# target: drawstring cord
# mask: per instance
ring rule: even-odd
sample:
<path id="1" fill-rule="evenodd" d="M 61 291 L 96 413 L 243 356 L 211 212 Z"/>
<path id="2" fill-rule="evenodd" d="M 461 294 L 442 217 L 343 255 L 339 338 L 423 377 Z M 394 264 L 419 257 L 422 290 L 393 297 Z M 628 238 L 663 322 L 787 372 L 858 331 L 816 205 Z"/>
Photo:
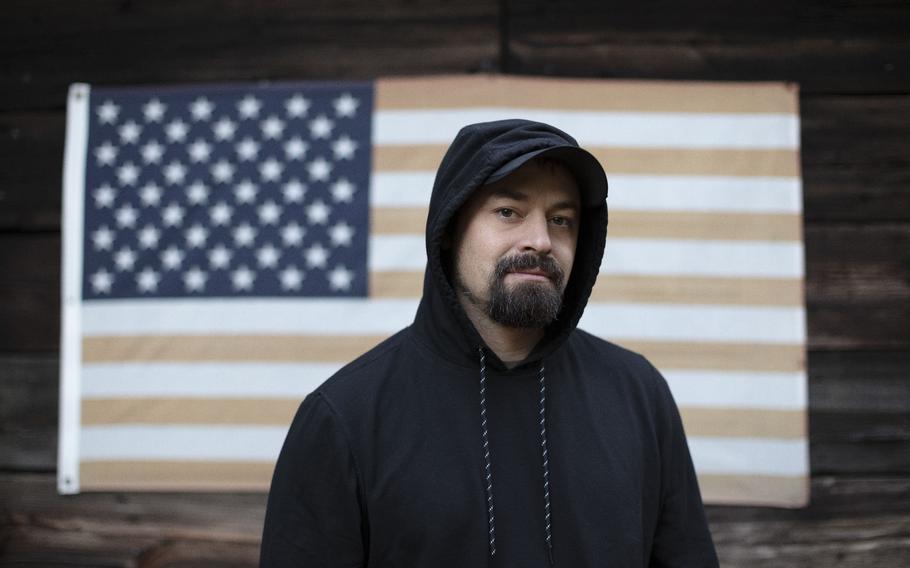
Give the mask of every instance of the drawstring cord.
<path id="1" fill-rule="evenodd" d="M 495 522 L 492 485 L 492 474 L 489 441 L 486 413 L 486 374 L 485 353 L 483 347 L 479 347 L 480 365 L 480 408 L 485 478 L 486 483 L 485 487 L 488 515 L 489 537 L 489 553 L 492 558 L 496 553 L 495 538 Z M 546 393 L 545 368 L 542 362 L 539 371 L 539 420 L 543 475 L 544 516 L 545 542 L 547 549 L 548 559 L 551 566 L 555 564 L 552 543 L 550 508 L 548 448 L 546 432 Z"/>
<path id="2" fill-rule="evenodd" d="M 486 375 L 485 354 L 483 348 L 479 347 L 480 359 L 480 399 L 481 419 L 483 451 L 485 462 L 486 498 L 488 511 L 489 543 L 490 557 L 494 556 L 496 551 L 495 544 L 495 524 L 492 485 L 492 476 L 487 424 L 486 413 Z"/>

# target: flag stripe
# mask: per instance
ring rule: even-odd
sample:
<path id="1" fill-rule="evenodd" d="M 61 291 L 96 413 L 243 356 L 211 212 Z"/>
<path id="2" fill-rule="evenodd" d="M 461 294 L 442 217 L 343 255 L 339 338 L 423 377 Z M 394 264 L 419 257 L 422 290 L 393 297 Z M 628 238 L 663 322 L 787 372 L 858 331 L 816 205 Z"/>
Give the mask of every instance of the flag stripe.
<path id="1" fill-rule="evenodd" d="M 626 275 L 765 278 L 802 278 L 804 273 L 803 245 L 798 242 L 646 239 L 626 238 L 613 238 L 608 241 L 600 270 L 601 274 Z M 425 240 L 421 235 L 386 235 L 373 236 L 369 242 L 369 267 L 372 272 L 397 271 L 422 271 L 426 264 Z"/>
<path id="2" fill-rule="evenodd" d="M 767 475 L 740 475 L 698 474 L 699 486 L 704 499 L 710 499 L 711 503 L 722 504 L 798 507 L 804 506 L 808 503 L 809 487 L 808 477 L 804 475 L 789 476 Z"/>
<path id="3" fill-rule="evenodd" d="M 754 149 L 763 150 L 796 148 L 799 140 L 798 119 L 793 114 L 769 113 L 756 114 L 692 113 L 665 112 L 651 113 L 623 111 L 617 112 L 601 112 L 524 108 L 511 105 L 449 109 L 378 110 L 373 116 L 373 135 L 376 146 L 437 144 L 448 145 L 464 125 L 498 120 L 504 117 L 519 117 L 552 125 L 572 134 L 583 147 L 602 147 L 680 149 Z M 433 128 L 427 129 L 426 124 L 433 124 Z"/>
<path id="4" fill-rule="evenodd" d="M 326 363 L 351 360 L 367 351 L 382 341 L 386 336 L 316 336 L 234 335 L 228 336 L 140 335 L 136 336 L 98 336 L 84 338 L 82 346 L 85 363 L 140 362 L 192 362 L 215 361 L 260 362 L 297 362 L 312 361 Z M 795 372 L 803 369 L 805 359 L 802 345 L 761 344 L 718 342 L 685 342 L 625 340 L 620 343 L 630 349 L 643 353 L 659 368 L 747 371 Z"/>
<path id="5" fill-rule="evenodd" d="M 634 174 L 692 176 L 727 176 L 794 177 L 799 174 L 799 153 L 787 150 L 694 149 L 651 149 L 586 146 L 588 150 L 601 162 L 609 178 L 614 174 Z M 374 168 L 380 171 L 415 171 L 436 170 L 448 146 L 442 145 L 375 146 L 373 150 Z"/>
<path id="6" fill-rule="evenodd" d="M 477 75 L 473 76 L 434 77 L 429 79 L 395 78 L 382 79 L 376 82 L 376 107 L 384 110 L 421 108 L 440 109 L 462 107 L 518 106 L 523 108 L 616 111 L 662 112 L 785 113 L 796 114 L 795 86 L 776 83 L 713 83 L 654 81 L 612 81 L 510 77 Z"/>
<path id="7" fill-rule="evenodd" d="M 804 298 L 803 282 L 799 279 L 787 279 L 757 278 L 751 279 L 654 276 L 648 277 L 612 275 L 598 279 L 592 291 L 591 301 L 600 302 L 667 303 L 719 305 L 727 304 L 764 306 L 801 306 Z M 416 297 L 422 293 L 424 272 L 389 271 L 371 273 L 369 285 L 371 298 L 395 298 Z"/>
<path id="8" fill-rule="evenodd" d="M 87 308 L 83 312 L 86 338 L 109 335 L 141 335 L 202 334 L 216 337 L 243 334 L 296 335 L 300 338 L 336 335 L 389 335 L 410 324 L 417 307 L 417 300 L 386 299 L 363 304 L 350 300 L 298 300 L 294 302 L 259 300 L 226 302 L 213 299 L 197 307 L 181 301 L 161 301 L 154 305 L 135 300 L 119 302 L 117 306 L 102 302 Z M 698 342 L 725 341 L 736 343 L 768 343 L 781 344 L 798 343 L 803 335 L 805 316 L 803 308 L 770 306 L 601 303 L 589 303 L 579 325 L 601 337 Z M 128 305 L 137 318 L 116 320 L 109 317 L 112 310 Z"/>
<path id="9" fill-rule="evenodd" d="M 672 175 L 626 175 L 608 172 L 610 190 L 608 200 L 611 213 L 625 210 L 646 211 L 669 211 L 801 214 L 802 203 L 801 184 L 798 177 L 755 177 Z M 428 207 L 436 170 L 400 171 L 376 171 L 371 178 L 371 199 L 375 208 Z"/>
<path id="10" fill-rule="evenodd" d="M 231 426 L 182 424 L 156 425 L 104 425 L 83 427 L 81 441 L 84 461 L 143 459 L 156 460 L 198 460 L 255 461 L 273 459 L 277 456 L 287 432 L 287 425 L 269 426 L 244 424 Z M 804 458 L 800 453 L 805 441 L 770 438 L 746 438 L 689 436 L 689 444 L 697 467 L 705 473 L 794 475 L 807 472 Z"/>
<path id="11" fill-rule="evenodd" d="M 764 241 L 800 241 L 802 220 L 799 214 L 726 213 L 628 211 L 611 211 L 609 226 L 610 238 L 683 239 L 749 240 Z M 427 208 L 376 208 L 371 215 L 371 230 L 373 234 L 423 234 L 427 217 Z"/>
<path id="12" fill-rule="evenodd" d="M 344 365 L 345 361 L 334 363 L 318 363 L 196 362 L 132 363 L 128 362 L 94 363 L 85 366 L 82 383 L 84 400 L 120 398 L 247 398 L 293 398 L 301 400 Z M 802 409 L 806 405 L 805 373 L 760 372 L 663 369 L 664 374 L 678 404 L 685 406 L 712 408 L 762 408 L 782 410 Z"/>
<path id="13" fill-rule="evenodd" d="M 263 425 L 288 426 L 300 403 L 298 398 L 171 398 L 83 399 L 82 406 L 82 426 L 92 426 L 126 424 L 167 425 L 191 424 L 196 425 Z M 739 409 L 725 409 L 681 406 L 680 410 L 686 431 L 691 436 L 785 438 L 800 438 L 806 435 L 805 415 L 799 410 Z"/>

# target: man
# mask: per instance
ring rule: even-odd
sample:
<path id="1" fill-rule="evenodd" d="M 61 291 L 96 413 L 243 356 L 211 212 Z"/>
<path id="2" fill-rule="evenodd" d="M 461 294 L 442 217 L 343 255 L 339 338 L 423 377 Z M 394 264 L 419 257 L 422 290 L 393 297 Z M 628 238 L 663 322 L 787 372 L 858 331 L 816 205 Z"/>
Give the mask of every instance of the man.
<path id="1" fill-rule="evenodd" d="M 519 119 L 466 126 L 457 136 L 443 160 L 433 188 L 426 231 L 428 260 L 423 295 L 414 323 L 342 369 L 305 399 L 293 422 L 275 471 L 264 525 L 262 567 L 460 567 L 717 566 L 717 562 L 679 415 L 665 381 L 643 357 L 575 329 L 599 271 L 606 235 L 606 177 L 598 162 L 566 133 L 547 125 Z"/>

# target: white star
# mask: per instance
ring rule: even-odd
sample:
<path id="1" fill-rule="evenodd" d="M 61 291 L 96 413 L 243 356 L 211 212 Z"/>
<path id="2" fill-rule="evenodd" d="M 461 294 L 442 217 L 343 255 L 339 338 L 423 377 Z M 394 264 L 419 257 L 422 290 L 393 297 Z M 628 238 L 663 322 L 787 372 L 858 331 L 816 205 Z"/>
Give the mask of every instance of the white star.
<path id="1" fill-rule="evenodd" d="M 350 203 L 356 190 L 355 186 L 345 178 L 341 178 L 332 185 L 330 189 L 334 202 Z"/>
<path id="2" fill-rule="evenodd" d="M 320 156 L 318 157 L 307 165 L 307 169 L 309 173 L 311 181 L 327 181 L 332 169 L 332 165 L 326 160 Z"/>
<path id="3" fill-rule="evenodd" d="M 260 148 L 259 144 L 249 137 L 247 137 L 235 146 L 236 150 L 241 161 L 252 161 L 258 156 L 259 148 Z"/>
<path id="4" fill-rule="evenodd" d="M 93 195 L 95 200 L 95 206 L 98 208 L 108 208 L 112 206 L 116 195 L 116 190 L 108 184 L 104 184 L 95 190 Z"/>
<path id="5" fill-rule="evenodd" d="M 257 233 L 256 229 L 247 223 L 244 223 L 234 229 L 233 236 L 235 243 L 238 247 L 248 247 L 252 245 L 255 239 Z"/>
<path id="6" fill-rule="evenodd" d="M 92 233 L 92 241 L 96 250 L 110 250 L 114 239 L 114 233 L 107 226 L 98 227 L 100 228 Z"/>
<path id="7" fill-rule="evenodd" d="M 143 159 L 146 164 L 159 163 L 164 153 L 165 148 L 154 139 L 143 145 L 140 151 Z"/>
<path id="8" fill-rule="evenodd" d="M 285 201 L 292 203 L 300 203 L 302 201 L 307 189 L 305 185 L 301 183 L 298 179 L 294 178 L 285 184 L 282 189 Z"/>
<path id="9" fill-rule="evenodd" d="M 127 144 L 135 143 L 138 139 L 142 130 L 142 129 L 138 124 L 131 120 L 122 125 L 118 130 L 122 143 Z"/>
<path id="10" fill-rule="evenodd" d="M 276 224 L 282 212 L 282 208 L 273 201 L 269 200 L 262 204 L 258 209 L 258 214 L 261 225 L 272 225 Z"/>
<path id="11" fill-rule="evenodd" d="M 103 293 L 106 294 L 110 293 L 114 279 L 113 275 L 103 268 L 91 275 L 91 284 L 94 292 L 99 294 Z"/>
<path id="12" fill-rule="evenodd" d="M 214 104 L 205 97 L 200 97 L 191 103 L 190 110 L 194 120 L 198 121 L 203 120 L 209 120 L 214 109 Z"/>
<path id="13" fill-rule="evenodd" d="M 326 223 L 331 212 L 331 208 L 321 200 L 317 200 L 306 208 L 306 214 L 310 225 L 322 225 Z"/>
<path id="14" fill-rule="evenodd" d="M 333 101 L 333 105 L 337 116 L 342 117 L 352 117 L 354 116 L 359 105 L 359 101 L 349 93 L 345 93 Z"/>
<path id="15" fill-rule="evenodd" d="M 139 231 L 138 238 L 141 248 L 145 249 L 149 249 L 157 247 L 160 236 L 160 231 L 155 227 L 151 225 L 147 225 Z"/>
<path id="16" fill-rule="evenodd" d="M 305 257 L 306 263 L 309 268 L 325 268 L 329 255 L 329 251 L 318 242 L 310 247 L 305 252 Z"/>
<path id="17" fill-rule="evenodd" d="M 328 138 L 331 132 L 334 127 L 334 123 L 323 114 L 317 117 L 309 123 L 309 128 L 311 133 L 311 137 L 315 139 Z"/>
<path id="18" fill-rule="evenodd" d="M 232 285 L 236 291 L 244 290 L 251 290 L 256 276 L 254 272 L 249 269 L 244 265 L 241 265 L 238 269 L 231 273 Z"/>
<path id="19" fill-rule="evenodd" d="M 208 231 L 202 226 L 197 223 L 185 232 L 185 236 L 187 243 L 190 248 L 201 248 L 206 242 L 208 235 Z"/>
<path id="20" fill-rule="evenodd" d="M 284 167 L 274 158 L 270 158 L 259 165 L 260 175 L 264 181 L 277 181 L 280 177 Z"/>
<path id="21" fill-rule="evenodd" d="M 134 185 L 136 182 L 140 174 L 139 168 L 131 162 L 127 162 L 117 169 L 117 176 L 121 186 Z"/>
<path id="22" fill-rule="evenodd" d="M 249 180 L 244 180 L 234 188 L 234 194 L 235 198 L 238 203 L 253 203 L 258 192 L 258 187 Z"/>
<path id="23" fill-rule="evenodd" d="M 339 291 L 349 290 L 354 276 L 354 273 L 342 265 L 338 265 L 326 275 L 332 290 Z"/>
<path id="24" fill-rule="evenodd" d="M 179 249 L 172 245 L 172 246 L 161 252 L 160 257 L 163 267 L 167 270 L 175 270 L 180 267 L 186 255 Z"/>
<path id="25" fill-rule="evenodd" d="M 292 222 L 281 229 L 281 236 L 285 246 L 299 246 L 302 242 L 305 233 L 305 229 L 295 222 Z"/>
<path id="26" fill-rule="evenodd" d="M 190 292 L 200 292 L 204 289 L 207 279 L 207 274 L 198 267 L 195 266 L 183 274 L 183 279 L 186 290 Z"/>
<path id="27" fill-rule="evenodd" d="M 126 204 L 120 208 L 115 212 L 115 216 L 117 224 L 120 228 L 130 228 L 134 227 L 138 216 L 138 211 L 129 204 Z"/>
<path id="28" fill-rule="evenodd" d="M 165 129 L 168 139 L 172 142 L 183 142 L 185 139 L 189 129 L 188 125 L 180 119 L 175 119 L 167 125 Z"/>
<path id="29" fill-rule="evenodd" d="M 142 107 L 146 122 L 160 122 L 162 119 L 165 111 L 167 107 L 158 99 L 154 98 Z"/>
<path id="30" fill-rule="evenodd" d="M 147 207 L 150 206 L 157 206 L 160 202 L 162 190 L 159 186 L 152 182 L 149 182 L 140 189 L 139 195 L 143 205 Z"/>
<path id="31" fill-rule="evenodd" d="M 207 201 L 209 193 L 209 188 L 199 181 L 196 182 L 187 187 L 186 191 L 188 200 L 190 204 L 194 204 L 196 205 L 205 203 Z"/>
<path id="32" fill-rule="evenodd" d="M 280 257 L 280 251 L 271 244 L 269 243 L 257 250 L 256 255 L 259 266 L 263 268 L 275 268 Z"/>
<path id="33" fill-rule="evenodd" d="M 285 106 L 288 116 L 294 118 L 302 117 L 306 115 L 310 106 L 310 102 L 300 94 L 296 94 L 285 102 Z"/>
<path id="34" fill-rule="evenodd" d="M 280 278 L 283 290 L 299 290 L 304 277 L 304 273 L 292 265 L 280 272 Z"/>
<path id="35" fill-rule="evenodd" d="M 96 109 L 100 123 L 105 124 L 114 124 L 119 114 L 120 108 L 111 101 L 107 100 Z"/>
<path id="36" fill-rule="evenodd" d="M 208 253 L 208 257 L 210 264 L 213 269 L 222 269 L 227 268 L 232 257 L 231 251 L 222 244 L 219 244 Z"/>
<path id="37" fill-rule="evenodd" d="M 229 223 L 233 213 L 233 209 L 226 203 L 222 201 L 211 208 L 209 212 L 212 223 L 215 226 L 227 225 Z"/>
<path id="38" fill-rule="evenodd" d="M 355 232 L 353 227 L 342 221 L 342 222 L 336 224 L 330 228 L 328 232 L 331 240 L 334 246 L 350 246 L 352 238 Z"/>
<path id="39" fill-rule="evenodd" d="M 153 292 L 156 290 L 161 278 L 159 273 L 150 268 L 146 268 L 136 275 L 136 279 L 138 290 L 143 293 L 148 292 Z"/>
<path id="40" fill-rule="evenodd" d="M 286 142 L 284 145 L 284 150 L 288 160 L 299 160 L 305 155 L 309 147 L 308 144 L 299 137 L 294 137 Z"/>
<path id="41" fill-rule="evenodd" d="M 208 161 L 211 153 L 212 146 L 202 139 L 198 139 L 189 146 L 188 149 L 192 162 L 196 163 Z"/>
<path id="42" fill-rule="evenodd" d="M 210 170 L 216 182 L 223 183 L 227 183 L 231 181 L 235 172 L 234 166 L 225 160 L 223 159 L 213 165 Z"/>
<path id="43" fill-rule="evenodd" d="M 226 141 L 233 138 L 237 127 L 235 122 L 234 124 L 229 118 L 225 117 L 215 123 L 213 127 L 213 131 L 217 140 L 220 141 Z"/>
<path id="44" fill-rule="evenodd" d="M 105 141 L 102 145 L 96 148 L 94 152 L 99 166 L 108 166 L 113 165 L 114 162 L 118 153 L 118 149 L 108 141 Z"/>
<path id="45" fill-rule="evenodd" d="M 137 256 L 135 252 L 128 247 L 123 247 L 114 254 L 114 261 L 118 270 L 121 271 L 130 271 L 133 269 Z"/>
<path id="46" fill-rule="evenodd" d="M 252 95 L 248 95 L 238 103 L 237 107 L 241 118 L 247 119 L 256 118 L 258 115 L 262 105 L 262 103 Z"/>
<path id="47" fill-rule="evenodd" d="M 358 146 L 356 142 L 346 135 L 343 135 L 332 144 L 332 148 L 336 160 L 344 159 L 348 160 L 352 158 Z"/>
<path id="48" fill-rule="evenodd" d="M 185 210 L 176 203 L 170 203 L 162 212 L 162 219 L 165 226 L 171 227 L 180 225 L 183 221 Z"/>
<path id="49" fill-rule="evenodd" d="M 167 182 L 172 185 L 181 184 L 184 180 L 188 169 L 181 163 L 178 161 L 174 160 L 164 167 L 164 176 Z"/>
<path id="50" fill-rule="evenodd" d="M 276 116 L 273 115 L 260 123 L 260 126 L 264 139 L 269 140 L 276 140 L 280 138 L 285 128 L 285 123 Z"/>

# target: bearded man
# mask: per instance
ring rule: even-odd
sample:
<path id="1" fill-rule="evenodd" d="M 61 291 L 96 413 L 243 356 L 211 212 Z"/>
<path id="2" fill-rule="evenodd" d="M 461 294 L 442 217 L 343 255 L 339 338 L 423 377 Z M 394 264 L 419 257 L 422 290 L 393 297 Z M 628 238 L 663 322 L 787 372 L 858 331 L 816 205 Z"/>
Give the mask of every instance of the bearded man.
<path id="1" fill-rule="evenodd" d="M 261 562 L 262 567 L 469 567 L 718 566 L 679 414 L 664 378 L 645 358 L 577 329 L 603 257 L 607 223 L 607 179 L 598 161 L 567 134 L 551 126 L 521 119 L 468 125 L 459 132 L 440 165 L 432 193 L 426 231 L 427 264 L 423 295 L 413 324 L 343 368 L 304 400 L 291 426 L 274 473 L 264 529 Z"/>

